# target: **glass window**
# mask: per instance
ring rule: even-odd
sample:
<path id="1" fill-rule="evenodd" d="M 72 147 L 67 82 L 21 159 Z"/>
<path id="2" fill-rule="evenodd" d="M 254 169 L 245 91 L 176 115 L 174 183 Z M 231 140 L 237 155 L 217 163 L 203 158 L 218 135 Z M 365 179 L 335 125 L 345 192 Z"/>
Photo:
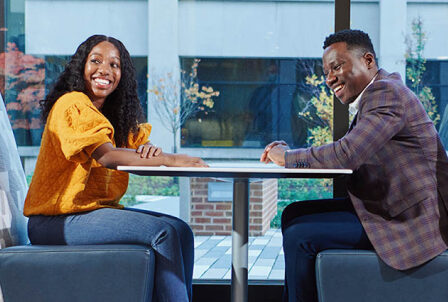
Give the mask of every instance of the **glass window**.
<path id="1" fill-rule="evenodd" d="M 322 77 L 321 59 L 252 59 L 200 58 L 197 70 L 198 85 L 202 86 L 211 87 L 220 93 L 214 100 L 214 106 L 210 109 L 201 110 L 189 118 L 182 127 L 181 147 L 228 147 L 261 148 L 272 141 L 282 139 L 293 147 L 300 147 L 307 146 L 308 128 L 313 128 L 320 121 L 310 119 L 305 113 L 315 113 L 315 107 L 310 103 L 310 99 L 320 94 L 320 88 L 306 81 L 314 75 L 317 79 Z M 188 71 L 195 60 L 191 58 L 181 58 L 181 65 L 183 69 Z"/>
<path id="2" fill-rule="evenodd" d="M 440 137 L 446 149 L 448 145 L 448 106 L 447 108 L 448 100 L 448 60 L 427 60 L 424 65 L 426 70 L 424 72 L 421 79 L 422 84 L 420 89 L 426 91 L 425 95 L 431 103 L 428 110 L 435 121 L 436 128 L 439 130 Z M 412 87 L 412 82 L 408 76 L 406 83 L 409 87 Z M 408 62 L 407 68 L 411 67 Z"/>

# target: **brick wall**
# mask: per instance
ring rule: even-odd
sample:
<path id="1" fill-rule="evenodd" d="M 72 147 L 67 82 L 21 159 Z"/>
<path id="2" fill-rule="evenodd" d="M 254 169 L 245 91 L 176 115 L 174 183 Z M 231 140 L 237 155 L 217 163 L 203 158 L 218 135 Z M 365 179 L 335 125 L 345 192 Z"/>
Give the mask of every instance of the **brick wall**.
<path id="1" fill-rule="evenodd" d="M 232 201 L 214 202 L 208 201 L 208 182 L 220 182 L 220 180 L 209 178 L 190 178 L 191 200 L 190 225 L 195 235 L 230 235 L 232 228 Z M 277 194 L 278 192 L 276 179 L 266 179 L 250 183 L 249 222 L 249 236 L 259 236 L 263 235 L 269 230 L 271 221 L 277 213 Z"/>

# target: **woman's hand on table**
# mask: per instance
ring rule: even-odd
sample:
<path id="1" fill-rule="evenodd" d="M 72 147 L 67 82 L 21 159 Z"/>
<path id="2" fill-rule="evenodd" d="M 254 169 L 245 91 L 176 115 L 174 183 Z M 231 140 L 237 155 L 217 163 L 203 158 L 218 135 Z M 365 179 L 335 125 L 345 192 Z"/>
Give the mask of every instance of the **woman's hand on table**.
<path id="1" fill-rule="evenodd" d="M 169 154 L 167 153 L 163 155 L 169 156 L 167 161 L 166 166 L 177 167 L 209 167 L 209 165 L 205 163 L 202 159 L 198 157 L 194 157 L 184 154 Z"/>
<path id="2" fill-rule="evenodd" d="M 141 145 L 136 149 L 136 153 L 140 154 L 140 157 L 143 158 L 149 158 L 154 156 L 158 156 L 162 153 L 162 149 L 161 148 L 154 145 L 149 142 L 148 142 L 143 145 Z"/>

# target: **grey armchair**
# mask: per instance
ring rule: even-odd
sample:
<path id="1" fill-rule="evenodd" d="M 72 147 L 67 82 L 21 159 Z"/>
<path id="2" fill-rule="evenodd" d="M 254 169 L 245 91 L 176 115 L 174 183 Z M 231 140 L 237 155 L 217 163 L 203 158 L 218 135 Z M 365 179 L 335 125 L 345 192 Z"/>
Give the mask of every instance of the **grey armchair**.
<path id="1" fill-rule="evenodd" d="M 319 302 L 389 302 L 439 302 L 448 301 L 448 252 L 443 253 L 429 262 L 419 267 L 405 271 L 397 271 L 387 266 L 373 251 L 355 250 L 328 250 L 318 254 L 316 262 L 316 273 Z"/>

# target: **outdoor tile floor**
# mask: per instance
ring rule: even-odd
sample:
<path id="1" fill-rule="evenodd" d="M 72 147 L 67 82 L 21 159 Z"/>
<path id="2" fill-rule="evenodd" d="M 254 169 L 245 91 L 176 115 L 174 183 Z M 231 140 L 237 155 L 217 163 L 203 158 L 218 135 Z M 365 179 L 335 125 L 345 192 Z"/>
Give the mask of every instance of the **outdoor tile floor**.
<path id="1" fill-rule="evenodd" d="M 283 280 L 284 276 L 284 256 L 282 248 L 282 238 L 280 229 L 270 230 L 264 236 L 256 237 L 249 237 L 249 280 Z M 230 279 L 231 275 L 231 236 L 195 236 L 195 263 L 193 277 L 195 279 Z"/>
<path id="2" fill-rule="evenodd" d="M 284 279 L 284 256 L 282 248 L 282 238 L 280 229 L 270 229 L 264 236 L 254 237 L 249 237 L 249 280 L 277 280 L 279 281 Z M 195 262 L 193 278 L 201 280 L 212 279 L 226 279 L 230 280 L 231 274 L 231 236 L 195 236 Z M 179 197 L 150 196 L 138 197 L 140 203 L 133 207 L 160 212 L 175 216 L 179 216 Z"/>

